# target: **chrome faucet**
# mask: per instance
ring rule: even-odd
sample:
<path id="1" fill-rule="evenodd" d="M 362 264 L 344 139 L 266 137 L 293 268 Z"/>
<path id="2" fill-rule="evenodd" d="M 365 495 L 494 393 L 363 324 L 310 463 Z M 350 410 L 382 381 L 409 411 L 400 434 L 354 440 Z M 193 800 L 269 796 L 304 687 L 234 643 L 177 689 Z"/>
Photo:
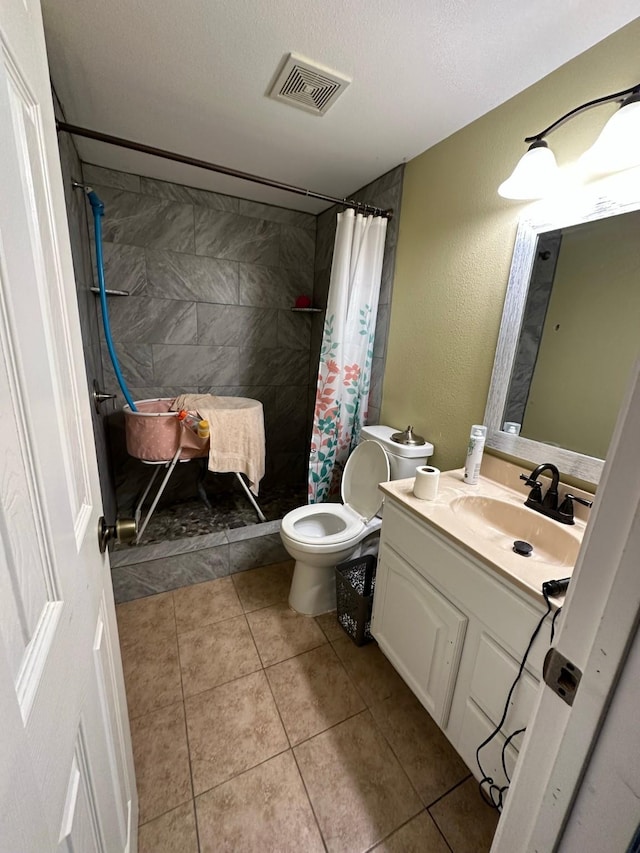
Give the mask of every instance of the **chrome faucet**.
<path id="1" fill-rule="evenodd" d="M 521 474 L 520 479 L 524 480 L 527 486 L 531 487 L 531 491 L 524 505 L 563 524 L 574 524 L 573 500 L 587 507 L 592 507 L 592 502 L 570 494 L 565 495 L 562 504 L 558 507 L 559 499 L 558 495 L 559 473 L 558 469 L 553 463 L 541 463 L 529 475 Z M 538 481 L 538 477 L 545 471 L 551 472 L 551 482 L 543 498 L 542 494 L 542 483 Z"/>

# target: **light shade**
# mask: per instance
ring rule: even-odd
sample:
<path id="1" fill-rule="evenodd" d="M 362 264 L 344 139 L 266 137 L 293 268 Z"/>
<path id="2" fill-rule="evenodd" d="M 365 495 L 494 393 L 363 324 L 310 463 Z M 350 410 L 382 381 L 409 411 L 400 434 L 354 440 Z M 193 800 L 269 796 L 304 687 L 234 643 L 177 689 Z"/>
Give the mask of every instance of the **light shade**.
<path id="1" fill-rule="evenodd" d="M 544 141 L 535 141 L 523 156 L 516 166 L 511 176 L 498 187 L 498 194 L 506 199 L 525 200 L 539 199 L 549 194 L 560 184 L 559 171 L 555 157 Z"/>
<path id="2" fill-rule="evenodd" d="M 635 95 L 622 105 L 618 111 L 608 120 L 594 144 L 582 155 L 579 162 L 581 167 L 595 174 L 603 174 L 620 171 L 640 165 L 640 103 L 639 96 Z"/>

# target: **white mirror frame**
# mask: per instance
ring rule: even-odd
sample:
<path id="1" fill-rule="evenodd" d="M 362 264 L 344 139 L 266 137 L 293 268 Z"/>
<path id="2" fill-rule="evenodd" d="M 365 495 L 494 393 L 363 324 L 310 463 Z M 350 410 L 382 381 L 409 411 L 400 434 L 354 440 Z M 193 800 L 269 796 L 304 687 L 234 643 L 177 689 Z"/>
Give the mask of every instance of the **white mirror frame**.
<path id="1" fill-rule="evenodd" d="M 520 219 L 516 235 L 513 255 L 484 420 L 487 430 L 487 446 L 509 455 L 530 461 L 533 466 L 547 461 L 555 464 L 562 473 L 594 484 L 598 484 L 603 468 L 604 460 L 501 431 L 503 416 L 524 314 L 530 277 L 536 253 L 538 237 L 541 233 L 640 209 L 640 169 L 610 177 L 571 197 L 570 202 L 538 204 Z"/>

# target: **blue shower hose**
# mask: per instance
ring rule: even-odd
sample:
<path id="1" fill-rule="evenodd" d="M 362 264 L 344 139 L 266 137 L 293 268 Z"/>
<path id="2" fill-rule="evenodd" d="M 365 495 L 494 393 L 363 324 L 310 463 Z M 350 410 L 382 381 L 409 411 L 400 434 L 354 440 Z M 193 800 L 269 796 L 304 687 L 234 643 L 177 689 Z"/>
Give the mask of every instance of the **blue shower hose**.
<path id="1" fill-rule="evenodd" d="M 104 204 L 93 190 L 88 190 L 87 195 L 92 209 L 94 220 L 95 248 L 101 310 L 106 341 L 109 353 L 115 374 L 123 394 L 132 411 L 137 410 L 121 371 L 112 338 L 108 310 L 104 274 L 102 238 L 102 218 L 104 214 Z"/>

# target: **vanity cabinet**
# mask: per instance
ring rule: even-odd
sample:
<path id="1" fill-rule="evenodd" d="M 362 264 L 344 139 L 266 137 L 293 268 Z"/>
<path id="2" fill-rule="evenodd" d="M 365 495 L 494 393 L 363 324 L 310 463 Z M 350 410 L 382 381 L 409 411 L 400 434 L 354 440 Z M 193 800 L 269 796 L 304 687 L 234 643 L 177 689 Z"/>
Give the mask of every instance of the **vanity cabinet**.
<path id="1" fill-rule="evenodd" d="M 476 748 L 492 732 L 502 715 L 506 698 L 534 629 L 547 607 L 501 576 L 394 500 L 386 498 L 372 618 L 372 633 L 382 650 L 449 739 L 477 778 L 482 778 L 476 760 Z M 533 709 L 541 675 L 543 659 L 549 644 L 549 622 L 541 631 L 529 655 L 527 665 L 513 695 L 503 729 L 506 735 L 526 726 Z M 506 736 L 499 735 L 481 752 L 482 769 L 499 784 L 507 784 L 502 767 L 502 749 Z M 511 777 L 523 735 L 517 736 L 505 749 L 505 763 Z"/>
<path id="2" fill-rule="evenodd" d="M 376 579 L 376 597 L 385 603 L 377 609 L 375 617 L 375 637 L 395 667 L 440 727 L 446 726 L 467 623 L 467 616 L 455 606 L 412 565 L 389 548 L 381 554 Z"/>

